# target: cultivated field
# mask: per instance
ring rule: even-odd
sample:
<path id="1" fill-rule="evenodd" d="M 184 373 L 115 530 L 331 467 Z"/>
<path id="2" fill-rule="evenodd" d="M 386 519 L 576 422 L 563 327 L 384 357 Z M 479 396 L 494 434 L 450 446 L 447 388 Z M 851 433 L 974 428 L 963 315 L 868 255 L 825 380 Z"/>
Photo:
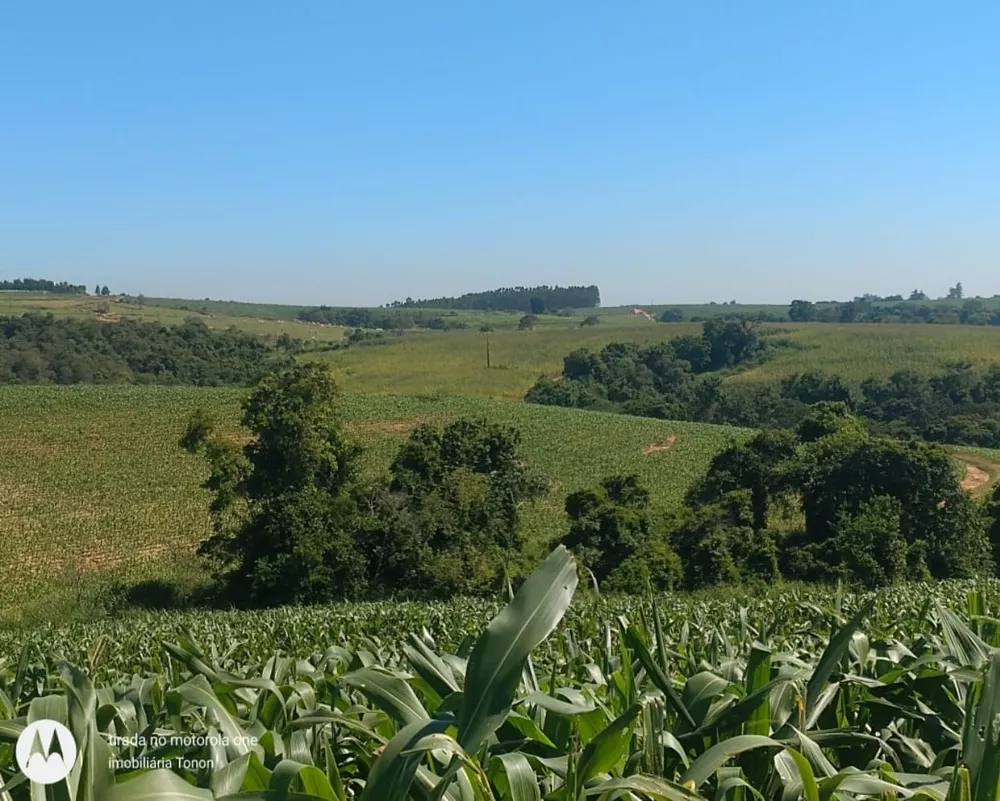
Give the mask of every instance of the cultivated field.
<path id="1" fill-rule="evenodd" d="M 519 398 L 542 375 L 557 376 L 562 370 L 563 358 L 576 347 L 600 348 L 610 342 L 633 342 L 642 345 L 700 331 L 700 324 L 637 324 L 632 317 L 618 327 L 613 318 L 592 328 L 548 326 L 531 331 L 497 331 L 488 335 L 492 368 L 486 368 L 487 335 L 477 331 L 429 332 L 389 338 L 383 343 L 309 355 L 334 367 L 347 391 L 370 393 L 437 393 Z M 791 373 L 818 370 L 838 374 L 856 386 L 869 377 L 884 378 L 901 369 L 912 369 L 928 375 L 941 371 L 947 364 L 964 359 L 980 366 L 1000 361 L 1000 327 L 904 324 L 784 324 L 763 326 L 773 339 L 785 342 L 764 364 L 726 379 L 733 381 L 777 381 Z"/>
<path id="2" fill-rule="evenodd" d="M 232 327 L 263 336 L 274 338 L 282 334 L 307 341 L 332 342 L 343 340 L 343 327 L 307 323 L 295 320 L 263 315 L 258 316 L 236 315 L 208 308 L 204 313 L 198 310 L 205 304 L 198 301 L 184 301 L 168 306 L 160 306 L 149 303 L 128 302 L 114 298 L 83 297 L 36 293 L 0 293 L 0 315 L 18 315 L 28 312 L 47 312 L 59 317 L 72 317 L 78 319 L 92 319 L 107 322 L 125 319 L 179 326 L 192 317 L 200 320 L 212 329 L 226 329 Z"/>
<path id="3" fill-rule="evenodd" d="M 12 742 L 31 719 L 50 717 L 69 725 L 82 752 L 78 770 L 51 797 L 118 801 L 239 798 L 399 801 L 434 798 L 505 801 L 648 799 L 671 801 L 736 798 L 995 800 L 1000 761 L 993 736 L 1000 679 L 998 582 L 954 582 L 893 588 L 867 596 L 841 596 L 820 589 L 732 592 L 724 599 L 580 598 L 575 564 L 566 551 L 556 551 L 522 587 L 506 609 L 479 600 L 444 604 L 359 604 L 253 613 L 142 615 L 0 638 L 9 659 L 1 668 L 7 714 L 0 737 Z M 0 750 L 0 771 L 14 776 L 13 748 Z"/>
<path id="4" fill-rule="evenodd" d="M 190 571 L 193 567 L 184 558 L 208 533 L 207 495 L 199 486 L 206 473 L 201 460 L 182 451 L 176 443 L 190 414 L 201 405 L 211 410 L 223 426 L 236 432 L 240 390 L 155 387 L 30 387 L 0 386 L 0 526 L 4 540 L 0 566 L 8 577 L 0 586 L 0 602 L 9 617 L 26 610 L 44 616 L 47 594 L 59 590 L 58 600 L 66 601 L 66 592 L 110 571 L 133 580 Z M 509 401 L 448 397 L 368 397 L 346 396 L 343 409 L 350 434 L 366 448 L 365 465 L 371 474 L 384 470 L 409 431 L 420 422 L 442 424 L 459 416 L 481 416 L 517 427 L 522 432 L 525 457 L 553 480 L 552 494 L 525 511 L 525 523 L 534 540 L 540 543 L 562 529 L 562 503 L 566 493 L 594 484 L 604 475 L 636 471 L 651 490 L 658 509 L 676 504 L 692 481 L 706 469 L 714 452 L 749 435 L 742 430 L 543 407 Z M 677 436 L 669 448 L 646 450 L 671 438 Z"/>

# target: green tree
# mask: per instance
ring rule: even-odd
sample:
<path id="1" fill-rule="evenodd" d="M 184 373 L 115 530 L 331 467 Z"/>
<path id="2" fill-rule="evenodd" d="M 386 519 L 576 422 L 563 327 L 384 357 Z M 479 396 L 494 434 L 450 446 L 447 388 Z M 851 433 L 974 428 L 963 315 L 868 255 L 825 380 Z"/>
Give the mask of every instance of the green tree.
<path id="1" fill-rule="evenodd" d="M 880 496 L 893 498 L 900 503 L 900 532 L 908 545 L 921 541 L 926 553 L 926 562 L 936 578 L 968 577 L 992 571 L 992 556 L 988 543 L 986 522 L 979 505 L 960 487 L 956 467 L 949 453 L 939 447 L 915 441 L 904 442 L 884 437 L 873 437 L 848 427 L 803 446 L 787 471 L 789 482 L 800 492 L 802 509 L 805 515 L 805 538 L 808 543 L 827 543 L 836 537 L 836 522 L 844 515 L 857 516 L 865 504 Z"/>
<path id="2" fill-rule="evenodd" d="M 790 320 L 797 322 L 811 322 L 817 319 L 816 307 L 814 303 L 804 300 L 793 300 L 790 305 L 788 315 Z"/>
<path id="3" fill-rule="evenodd" d="M 399 588 L 417 589 L 435 595 L 479 593 L 498 589 L 506 569 L 508 574 L 520 572 L 524 565 L 520 510 L 524 503 L 540 498 L 548 489 L 545 478 L 528 467 L 520 455 L 520 434 L 514 429 L 478 419 L 461 418 L 440 429 L 427 425 L 419 426 L 400 448 L 390 468 L 390 481 L 378 501 L 383 511 L 368 523 L 367 546 L 376 557 L 372 580 L 388 589 Z M 413 569 L 400 574 L 407 558 Z"/>
<path id="4" fill-rule="evenodd" d="M 785 489 L 785 478 L 781 468 L 795 452 L 797 442 L 794 434 L 788 430 L 773 429 L 763 431 L 745 444 L 732 447 L 721 452 L 714 457 L 705 479 L 689 493 L 689 504 L 720 502 L 729 493 L 742 490 L 748 491 L 751 513 L 751 526 L 756 532 L 768 527 L 768 513 L 772 499 Z"/>
<path id="5" fill-rule="evenodd" d="M 810 443 L 839 432 L 849 432 L 855 435 L 860 436 L 864 434 L 864 425 L 858 418 L 851 414 L 849 406 L 844 402 L 832 401 L 822 401 L 813 405 L 808 416 L 801 420 L 797 428 L 798 439 L 803 443 Z"/>
<path id="6" fill-rule="evenodd" d="M 729 318 L 714 318 L 704 322 L 703 335 L 711 350 L 711 369 L 717 370 L 740 365 L 759 357 L 763 352 L 764 348 L 759 331 L 759 323 L 745 316 Z"/>
<path id="7" fill-rule="evenodd" d="M 996 565 L 1000 568 L 1000 485 L 998 485 L 993 493 L 987 510 L 989 515 L 989 538 L 994 559 Z"/>
<path id="8" fill-rule="evenodd" d="M 906 576 L 908 544 L 901 530 L 902 503 L 892 496 L 876 496 L 862 503 L 855 513 L 842 511 L 836 522 L 834 547 L 841 562 L 841 574 L 848 580 L 866 585 L 871 588 L 887 585 Z"/>
<path id="9" fill-rule="evenodd" d="M 108 296 L 111 294 L 109 289 L 107 285 L 105 285 L 101 288 L 101 292 L 100 292 L 102 296 Z"/>
<path id="10" fill-rule="evenodd" d="M 519 321 L 518 330 L 527 331 L 531 331 L 539 320 L 536 314 L 529 314 L 522 317 Z"/>
<path id="11" fill-rule="evenodd" d="M 345 439 L 338 416 L 338 390 L 327 368 L 317 364 L 296 365 L 265 376 L 242 405 L 242 423 L 251 436 L 241 445 L 214 432 L 204 413 L 195 413 L 181 442 L 188 450 L 204 453 L 211 471 L 205 485 L 214 495 L 211 505 L 214 534 L 200 547 L 200 553 L 211 559 L 225 591 L 232 600 L 255 606 L 356 597 L 365 589 L 367 569 L 353 534 L 357 508 L 353 493 L 354 469 L 360 450 Z"/>
<path id="12" fill-rule="evenodd" d="M 574 492 L 566 498 L 565 509 L 570 522 L 569 532 L 560 542 L 574 552 L 585 566 L 591 570 L 598 582 L 603 582 L 631 557 L 649 543 L 654 529 L 649 494 L 635 475 L 606 477 L 597 488 Z"/>
<path id="13" fill-rule="evenodd" d="M 781 383 L 782 396 L 794 399 L 807 404 L 813 404 L 825 401 L 840 402 L 850 405 L 852 401 L 851 391 L 846 383 L 840 376 L 830 375 L 817 371 L 806 372 L 793 374 L 784 378 Z"/>

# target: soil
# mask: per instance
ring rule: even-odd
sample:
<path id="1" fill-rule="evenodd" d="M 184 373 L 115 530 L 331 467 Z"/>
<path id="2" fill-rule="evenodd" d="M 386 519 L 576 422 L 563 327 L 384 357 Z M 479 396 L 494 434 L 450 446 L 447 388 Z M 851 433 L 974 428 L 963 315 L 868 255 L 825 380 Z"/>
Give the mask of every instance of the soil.
<path id="1" fill-rule="evenodd" d="M 672 449 L 677 440 L 677 434 L 671 434 L 667 439 L 661 442 L 648 445 L 643 450 L 643 455 L 647 456 L 659 452 L 668 451 Z"/>
<path id="2" fill-rule="evenodd" d="M 971 464 L 966 463 L 966 473 L 961 483 L 961 487 L 966 490 L 973 491 L 989 483 L 991 479 L 990 475 L 985 471 Z"/>
<path id="3" fill-rule="evenodd" d="M 352 421 L 344 424 L 345 430 L 349 432 L 371 432 L 399 436 L 407 435 L 421 424 L 440 422 L 442 415 L 427 415 L 420 417 L 397 420 L 374 420 Z"/>
<path id="4" fill-rule="evenodd" d="M 656 322 L 655 318 L 651 314 L 637 307 L 633 309 L 632 315 L 640 315 L 645 317 L 652 322 Z"/>

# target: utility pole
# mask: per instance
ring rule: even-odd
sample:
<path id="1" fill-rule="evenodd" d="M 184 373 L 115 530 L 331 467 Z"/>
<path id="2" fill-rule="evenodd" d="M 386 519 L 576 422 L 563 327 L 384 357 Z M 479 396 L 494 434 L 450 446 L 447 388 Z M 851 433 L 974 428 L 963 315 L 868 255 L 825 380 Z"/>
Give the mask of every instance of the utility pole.
<path id="1" fill-rule="evenodd" d="M 489 370 L 491 366 L 490 352 L 489 339 L 488 331 L 486 334 L 486 366 Z"/>

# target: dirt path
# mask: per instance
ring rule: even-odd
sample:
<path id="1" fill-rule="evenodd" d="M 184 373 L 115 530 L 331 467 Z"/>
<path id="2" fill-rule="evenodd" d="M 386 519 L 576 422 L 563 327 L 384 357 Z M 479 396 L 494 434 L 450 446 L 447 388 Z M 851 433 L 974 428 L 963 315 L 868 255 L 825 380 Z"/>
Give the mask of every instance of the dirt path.
<path id="1" fill-rule="evenodd" d="M 652 322 L 656 322 L 655 318 L 651 314 L 637 307 L 633 309 L 632 314 L 636 316 L 642 315 L 647 319 Z"/>
<path id="2" fill-rule="evenodd" d="M 961 482 L 961 487 L 966 490 L 970 491 L 974 491 L 990 483 L 991 477 L 988 473 L 980 468 L 975 466 L 968 462 L 963 461 L 966 466 L 966 472 L 964 477 Z"/>
<path id="3" fill-rule="evenodd" d="M 677 440 L 677 434 L 671 434 L 667 439 L 661 442 L 651 444 L 643 448 L 643 455 L 647 456 L 657 452 L 668 451 L 673 447 Z"/>

